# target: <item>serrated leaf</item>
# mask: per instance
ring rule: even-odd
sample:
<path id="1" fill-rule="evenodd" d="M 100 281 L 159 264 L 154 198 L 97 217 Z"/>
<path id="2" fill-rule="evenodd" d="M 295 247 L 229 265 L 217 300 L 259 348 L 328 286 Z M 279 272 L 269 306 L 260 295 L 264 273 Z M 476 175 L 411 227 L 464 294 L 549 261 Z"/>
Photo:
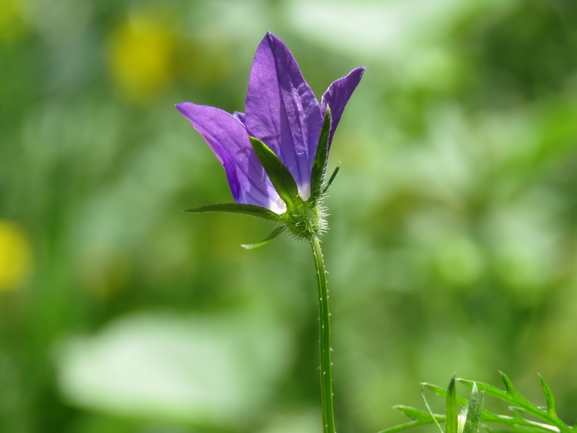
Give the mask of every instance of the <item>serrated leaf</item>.
<path id="1" fill-rule="evenodd" d="M 472 388 L 474 384 L 475 384 L 486 392 L 486 394 L 494 396 L 503 400 L 511 402 L 513 401 L 509 395 L 504 391 L 492 385 L 486 384 L 488 383 L 476 382 L 472 381 L 463 379 L 456 379 L 461 383 L 466 386 L 468 386 Z"/>
<path id="2" fill-rule="evenodd" d="M 288 169 L 275 153 L 264 143 L 258 139 L 253 137 L 249 137 L 251 143 L 259 160 L 270 179 L 277 192 L 281 198 L 286 204 L 288 208 L 295 207 L 300 198 L 297 185 L 292 175 Z"/>
<path id="3" fill-rule="evenodd" d="M 446 433 L 458 433 L 458 414 L 456 394 L 456 390 L 455 381 L 456 373 L 454 373 L 449 383 L 446 394 Z"/>
<path id="4" fill-rule="evenodd" d="M 258 243 L 252 244 L 241 244 L 242 247 L 248 250 L 255 249 L 265 245 L 274 239 L 282 233 L 286 228 L 284 225 L 277 228 L 266 238 L 262 241 Z"/>
<path id="5" fill-rule="evenodd" d="M 539 374 L 540 381 L 547 405 L 546 410 L 550 415 L 556 416 L 556 401 L 554 396 L 549 386 L 543 377 Z"/>
<path id="6" fill-rule="evenodd" d="M 524 400 L 516 390 L 513 385 L 511 381 L 505 373 L 501 372 L 499 372 L 501 376 L 501 378 L 506 388 L 506 392 L 509 394 L 514 397 L 519 397 L 523 399 Z"/>
<path id="7" fill-rule="evenodd" d="M 544 410 L 524 399 L 514 388 L 510 380 L 503 374 L 508 392 L 484 383 L 480 383 L 461 379 L 456 380 L 472 388 L 472 394 L 469 402 L 457 395 L 456 400 L 459 405 L 463 406 L 463 423 L 459 418 L 458 427 L 458 432 L 465 433 L 465 425 L 468 433 L 478 431 L 481 422 L 486 423 L 495 423 L 500 426 L 496 428 L 490 426 L 486 427 L 490 432 L 527 433 L 577 433 L 574 429 L 570 427 L 558 418 L 556 414 Z M 495 414 L 483 408 L 483 402 L 485 393 L 510 404 L 511 416 Z M 379 433 L 393 433 L 407 429 L 411 427 L 441 421 L 447 421 L 447 416 L 433 415 L 427 402 L 424 398 L 429 413 L 428 417 L 388 429 Z M 450 392 L 436 385 L 422 382 L 423 387 L 428 388 L 436 394 L 446 399 Z M 545 382 L 544 393 L 548 387 Z M 530 416 L 534 419 L 528 419 L 526 415 Z M 508 430 L 501 428 L 505 425 Z"/>
<path id="8" fill-rule="evenodd" d="M 471 394 L 471 397 L 467 406 L 467 412 L 465 424 L 464 429 L 464 433 L 478 433 L 480 429 L 481 416 L 483 404 L 483 393 L 479 392 L 478 387 L 474 383 Z"/>
<path id="9" fill-rule="evenodd" d="M 541 409 L 524 398 L 517 392 L 509 378 L 504 373 L 500 373 L 508 392 L 506 392 L 485 383 L 479 383 L 479 385 L 487 394 L 511 404 L 510 409 L 513 414 L 513 424 L 518 424 L 522 426 L 526 426 L 534 431 L 536 427 L 550 431 L 558 431 L 568 433 L 573 430 L 559 419 L 556 414 L 551 414 Z M 520 413 L 532 415 L 543 421 L 542 423 L 531 421 L 523 418 Z M 466 385 L 471 385 L 471 381 L 459 380 Z"/>
<path id="10" fill-rule="evenodd" d="M 430 383 L 422 382 L 421 385 L 429 389 L 434 392 L 445 399 L 447 395 L 447 391 L 441 387 Z M 483 420 L 486 421 L 496 421 L 502 416 L 490 412 L 483 408 L 482 412 Z M 457 395 L 456 400 L 458 404 L 464 407 L 469 403 L 465 398 Z M 462 379 L 455 379 L 463 384 L 464 380 Z M 469 381 L 467 382 L 471 382 L 471 387 L 473 382 Z"/>
<path id="11" fill-rule="evenodd" d="M 508 376 L 502 372 L 499 372 L 501 376 L 502 380 L 505 385 L 506 390 L 504 391 L 494 386 L 485 383 L 477 382 L 477 385 L 489 395 L 493 396 L 505 401 L 524 408 L 530 412 L 539 411 L 538 408 L 523 397 L 517 392 Z M 465 385 L 470 386 L 475 382 L 458 379 L 459 381 Z"/>
<path id="12" fill-rule="evenodd" d="M 311 195 L 310 200 L 317 201 L 322 192 L 321 187 L 327 161 L 331 122 L 331 114 L 330 109 L 327 105 L 323 123 L 312 168 L 311 177 Z"/>
<path id="13" fill-rule="evenodd" d="M 224 213 L 241 214 L 278 222 L 280 221 L 280 216 L 269 209 L 254 205 L 234 203 L 223 203 L 221 204 L 215 204 L 184 210 L 184 212 L 197 213 Z"/>

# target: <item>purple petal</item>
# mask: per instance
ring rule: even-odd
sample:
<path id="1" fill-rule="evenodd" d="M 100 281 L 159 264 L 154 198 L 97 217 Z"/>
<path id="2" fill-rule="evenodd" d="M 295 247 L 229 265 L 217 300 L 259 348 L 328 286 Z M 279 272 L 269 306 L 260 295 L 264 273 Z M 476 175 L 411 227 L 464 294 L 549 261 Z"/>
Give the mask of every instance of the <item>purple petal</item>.
<path id="1" fill-rule="evenodd" d="M 188 119 L 205 140 L 223 166 L 235 201 L 239 203 L 256 205 L 270 209 L 275 212 L 282 213 L 284 204 L 269 180 L 251 145 L 245 128 L 236 118 L 222 110 L 213 107 L 197 105 L 189 102 L 177 104 L 176 108 Z"/>
<path id="2" fill-rule="evenodd" d="M 353 92 L 359 83 L 364 73 L 365 67 L 359 67 L 350 72 L 347 76 L 339 79 L 332 83 L 322 97 L 322 109 L 323 117 L 326 110 L 326 106 L 329 105 L 331 112 L 331 127 L 329 139 L 329 149 L 337 126 L 339 122 L 345 107 Z"/>
<path id="3" fill-rule="evenodd" d="M 312 167 L 322 123 L 322 118 L 320 106 L 313 92 L 304 79 L 294 58 L 286 45 L 274 35 L 267 33 L 257 50 L 251 70 L 246 103 L 246 126 L 249 133 L 261 140 L 271 148 L 287 167 L 295 179 L 302 197 L 306 200 L 310 194 L 310 179 Z"/>
<path id="4" fill-rule="evenodd" d="M 236 119 L 244 125 L 245 125 L 245 115 L 244 113 L 235 111 L 232 115 Z"/>

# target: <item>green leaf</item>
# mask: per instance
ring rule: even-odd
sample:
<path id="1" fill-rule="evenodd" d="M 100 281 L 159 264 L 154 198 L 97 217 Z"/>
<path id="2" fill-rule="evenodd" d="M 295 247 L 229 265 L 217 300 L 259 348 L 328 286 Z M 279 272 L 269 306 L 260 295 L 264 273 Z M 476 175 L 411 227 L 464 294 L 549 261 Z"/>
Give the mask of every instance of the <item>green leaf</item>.
<path id="1" fill-rule="evenodd" d="M 485 394 L 479 392 L 476 384 L 473 384 L 472 392 L 471 393 L 471 397 L 467 406 L 467 412 L 465 424 L 463 433 L 478 433 L 480 429 L 481 416 L 483 405 L 483 395 Z"/>
<path id="2" fill-rule="evenodd" d="M 266 238 L 262 241 L 258 243 L 252 244 L 241 244 L 242 247 L 248 250 L 255 249 L 265 245 L 278 236 L 286 229 L 286 225 L 284 225 L 277 228 Z"/>
<path id="3" fill-rule="evenodd" d="M 481 388 L 485 390 L 486 394 L 496 397 L 500 399 L 511 403 L 515 402 L 508 393 L 494 386 L 485 383 L 477 382 L 472 381 L 463 379 L 458 379 L 460 383 L 461 383 L 472 388 L 475 383 Z"/>
<path id="4" fill-rule="evenodd" d="M 221 204 L 214 204 L 185 210 L 184 212 L 197 213 L 225 213 L 242 214 L 273 221 L 279 222 L 281 216 L 268 209 L 258 206 L 246 204 L 232 203 L 223 203 Z"/>
<path id="5" fill-rule="evenodd" d="M 403 413 L 410 418 L 414 420 L 428 420 L 433 423 L 433 421 L 429 413 L 423 411 L 419 409 L 407 406 L 398 405 L 393 407 L 393 408 L 398 410 Z"/>
<path id="6" fill-rule="evenodd" d="M 334 180 L 340 169 L 341 163 L 340 165 L 340 160 L 337 164 L 337 166 L 334 170 L 329 180 L 322 190 L 321 194 L 324 194 L 329 188 Z"/>
<path id="7" fill-rule="evenodd" d="M 555 416 L 556 416 L 556 401 L 549 386 L 541 375 L 539 375 L 541 384 L 545 398 L 547 406 L 547 411 L 550 415 Z"/>
<path id="8" fill-rule="evenodd" d="M 421 386 L 425 387 L 429 389 L 439 396 L 443 398 L 447 398 L 447 390 L 441 387 L 440 386 L 425 382 L 421 382 Z M 466 400 L 465 403 L 466 405 Z"/>
<path id="9" fill-rule="evenodd" d="M 330 108 L 327 106 L 322 128 L 319 139 L 311 174 L 311 195 L 310 200 L 317 201 L 322 192 L 321 187 L 327 161 L 330 132 L 331 122 L 331 115 Z"/>
<path id="10" fill-rule="evenodd" d="M 469 401 L 455 394 L 457 405 L 464 406 L 458 418 L 457 431 L 461 433 L 475 433 L 479 431 L 481 423 L 497 424 L 487 429 L 494 433 L 577 433 L 576 431 L 560 420 L 556 414 L 532 404 L 517 392 L 508 378 L 502 374 L 508 392 L 487 384 L 461 379 L 456 380 L 472 388 L 471 397 Z M 400 406 L 396 407 L 414 420 L 385 430 L 378 433 L 396 433 L 414 427 L 440 421 L 447 423 L 448 430 L 447 416 L 427 414 L 420 410 Z M 509 404 L 510 415 L 499 415 L 491 412 L 483 407 L 485 394 L 495 397 Z M 428 383 L 421 383 L 422 386 L 429 389 L 449 402 L 451 401 L 451 386 L 447 389 Z M 555 404 L 552 394 L 547 384 L 542 381 L 542 383 L 548 406 L 552 408 Z M 425 399 L 425 403 L 430 410 Z"/>
<path id="11" fill-rule="evenodd" d="M 459 433 L 463 433 L 464 432 L 465 424 L 468 412 L 468 405 L 464 406 L 466 407 L 463 407 L 458 416 L 458 431 Z"/>
<path id="12" fill-rule="evenodd" d="M 384 430 L 379 431 L 378 433 L 396 433 L 415 427 L 423 425 L 431 424 L 435 421 L 432 420 L 434 419 L 429 416 L 428 420 L 417 420 L 391 427 Z"/>
<path id="13" fill-rule="evenodd" d="M 433 416 L 429 413 L 423 411 L 409 406 L 398 405 L 393 407 L 393 408 L 398 410 L 402 412 L 410 418 L 414 420 L 413 421 L 388 428 L 379 432 L 380 433 L 395 433 L 406 430 L 410 428 L 422 425 L 426 425 L 445 421 L 445 416 L 437 414 L 433 414 Z"/>
<path id="14" fill-rule="evenodd" d="M 438 428 L 441 433 L 445 433 L 444 432 L 438 420 L 437 421 L 437 416 L 433 413 L 429 405 L 424 392 L 424 388 L 423 388 L 421 393 L 426 407 L 430 415 L 433 419 Z"/>
<path id="15" fill-rule="evenodd" d="M 476 384 L 481 388 L 484 389 L 487 394 L 524 408 L 529 408 L 537 410 L 539 409 L 519 394 L 514 387 L 510 379 L 503 372 L 499 372 L 501 376 L 502 380 L 505 385 L 506 390 L 504 391 L 494 386 L 480 382 Z M 458 379 L 460 382 L 467 386 L 474 386 L 476 382 Z"/>
<path id="16" fill-rule="evenodd" d="M 300 199 L 297 185 L 292 175 L 288 169 L 278 157 L 266 144 L 254 137 L 249 137 L 252 145 L 260 162 L 263 166 L 277 192 L 281 198 L 286 204 L 288 208 L 294 208 Z"/>
<path id="17" fill-rule="evenodd" d="M 441 397 L 446 398 L 447 396 L 447 390 L 439 386 L 424 382 L 420 384 L 429 389 Z M 502 420 L 502 416 L 494 414 L 482 408 L 482 421 L 493 421 L 498 422 Z M 464 398 L 460 396 L 456 395 L 456 400 L 457 404 L 463 406 L 464 410 L 469 402 Z M 456 379 L 456 380 L 467 385 L 471 384 L 471 388 L 475 382 L 470 381 L 466 381 L 463 379 Z"/>
<path id="18" fill-rule="evenodd" d="M 499 416 L 500 421 L 509 425 L 513 424 L 521 426 L 529 426 L 533 430 L 537 429 L 542 430 L 562 432 L 568 433 L 572 431 L 556 414 L 552 414 L 542 409 L 528 401 L 517 392 L 509 378 L 504 373 L 500 373 L 507 391 L 503 391 L 493 386 L 483 383 L 478 383 L 479 387 L 485 390 L 486 394 L 497 398 L 510 404 L 510 409 L 513 413 L 513 418 L 503 416 Z M 523 418 L 519 413 L 528 414 L 535 417 L 544 422 L 537 422 Z M 472 386 L 475 382 L 459 379 L 460 382 L 468 386 Z"/>
<path id="19" fill-rule="evenodd" d="M 511 381 L 505 373 L 501 372 L 499 372 L 501 376 L 503 382 L 506 388 L 506 392 L 513 397 L 518 398 L 525 400 L 515 389 Z"/>
<path id="20" fill-rule="evenodd" d="M 446 433 L 458 433 L 458 414 L 456 394 L 456 390 L 455 381 L 456 373 L 454 373 L 451 379 L 447 389 L 446 402 Z"/>

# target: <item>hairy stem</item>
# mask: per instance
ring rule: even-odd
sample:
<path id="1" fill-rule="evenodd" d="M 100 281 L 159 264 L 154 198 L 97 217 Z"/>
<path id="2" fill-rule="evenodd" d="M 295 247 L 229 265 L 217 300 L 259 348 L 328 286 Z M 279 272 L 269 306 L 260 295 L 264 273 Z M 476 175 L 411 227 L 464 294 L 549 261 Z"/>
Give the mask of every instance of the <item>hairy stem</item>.
<path id="1" fill-rule="evenodd" d="M 332 381 L 332 368 L 330 338 L 330 323 L 329 300 L 325 266 L 319 238 L 316 235 L 310 240 L 314 257 L 318 283 L 319 295 L 320 349 L 320 371 L 321 385 L 322 407 L 323 433 L 335 433 L 335 429 Z"/>

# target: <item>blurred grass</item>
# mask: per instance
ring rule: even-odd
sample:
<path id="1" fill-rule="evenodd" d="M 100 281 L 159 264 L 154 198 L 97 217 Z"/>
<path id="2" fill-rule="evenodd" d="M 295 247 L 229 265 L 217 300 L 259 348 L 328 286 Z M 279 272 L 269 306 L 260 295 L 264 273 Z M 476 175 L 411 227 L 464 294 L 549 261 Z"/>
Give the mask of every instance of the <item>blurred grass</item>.
<path id="1" fill-rule="evenodd" d="M 445 383 L 456 369 L 461 377 L 498 383 L 497 369 L 505 371 L 525 395 L 539 399 L 537 372 L 546 377 L 558 399 L 560 416 L 572 423 L 577 405 L 577 287 L 577 199 L 577 6 L 570 0 L 512 0 L 266 1 L 175 1 L 3 0 L 0 13 L 0 431 L 12 433 L 53 432 L 79 433 L 178 432 L 315 432 L 320 425 L 315 281 L 308 246 L 283 237 L 260 251 L 246 252 L 238 244 L 259 241 L 270 227 L 246 217 L 185 215 L 181 209 L 232 200 L 221 168 L 205 144 L 172 106 L 183 100 L 242 111 L 252 55 L 268 29 L 287 42 L 317 95 L 355 66 L 367 65 L 367 73 L 345 112 L 332 150 L 331 164 L 343 163 L 328 200 L 331 228 L 324 241 L 332 298 L 336 401 L 339 432 L 378 431 L 403 419 L 390 408 L 395 403 L 418 405 L 417 381 Z M 222 417 L 202 416 L 203 405 L 190 396 L 224 373 L 239 378 L 234 391 L 215 391 L 212 410 L 222 411 Z M 261 344 L 237 348 L 249 336 Z M 145 316 L 147 326 L 126 326 Z M 266 348 L 282 351 L 282 356 L 266 355 Z"/>

